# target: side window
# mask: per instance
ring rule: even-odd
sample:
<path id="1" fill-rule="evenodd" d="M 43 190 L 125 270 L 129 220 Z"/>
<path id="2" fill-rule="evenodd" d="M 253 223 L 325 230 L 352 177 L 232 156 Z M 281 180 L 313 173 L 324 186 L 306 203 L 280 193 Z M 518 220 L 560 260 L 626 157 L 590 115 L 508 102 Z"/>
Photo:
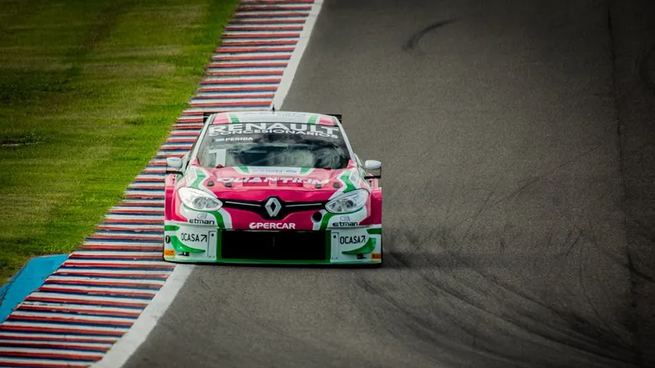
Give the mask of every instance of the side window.
<path id="1" fill-rule="evenodd" d="M 190 152 L 189 150 L 182 158 L 182 172 L 185 172 L 187 168 L 189 163 L 189 158 Z"/>
<path id="2" fill-rule="evenodd" d="M 190 161 L 190 157 L 193 151 L 198 144 L 198 138 L 193 144 L 189 150 L 182 158 L 182 172 L 185 172 L 188 166 Z"/>
<path id="3" fill-rule="evenodd" d="M 190 158 L 197 146 L 201 145 L 201 142 L 203 138 L 203 134 L 204 128 L 200 133 L 187 153 L 183 156 L 182 161 L 183 159 L 182 171 L 185 172 L 190 162 Z"/>

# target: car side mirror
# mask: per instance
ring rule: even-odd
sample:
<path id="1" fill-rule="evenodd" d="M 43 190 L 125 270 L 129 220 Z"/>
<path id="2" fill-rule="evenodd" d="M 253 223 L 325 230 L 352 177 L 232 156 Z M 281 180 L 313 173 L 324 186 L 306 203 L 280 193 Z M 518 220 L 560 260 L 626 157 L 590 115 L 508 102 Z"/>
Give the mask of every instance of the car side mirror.
<path id="1" fill-rule="evenodd" d="M 180 174 L 182 169 L 183 162 L 182 158 L 176 157 L 170 157 L 166 158 L 166 174 Z"/>
<path id="2" fill-rule="evenodd" d="M 374 170 L 378 170 L 378 174 L 374 175 L 367 175 L 366 174 L 365 179 L 377 179 L 381 178 L 382 164 L 380 161 L 374 160 L 366 160 L 364 164 L 364 167 L 366 171 Z"/>

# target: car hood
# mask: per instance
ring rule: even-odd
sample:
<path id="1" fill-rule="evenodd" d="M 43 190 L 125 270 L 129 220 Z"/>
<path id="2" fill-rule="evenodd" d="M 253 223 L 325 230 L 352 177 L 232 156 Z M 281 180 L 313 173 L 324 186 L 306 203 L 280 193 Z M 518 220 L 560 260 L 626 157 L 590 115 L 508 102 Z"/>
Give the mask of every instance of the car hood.
<path id="1" fill-rule="evenodd" d="M 192 166 L 187 172 L 183 185 L 213 192 L 220 199 L 236 199 L 263 200 L 271 196 L 277 196 L 286 201 L 326 201 L 336 193 L 361 188 L 365 183 L 354 168 L 339 169 L 335 170 L 327 169 L 280 167 L 230 167 L 215 169 L 209 169 Z"/>

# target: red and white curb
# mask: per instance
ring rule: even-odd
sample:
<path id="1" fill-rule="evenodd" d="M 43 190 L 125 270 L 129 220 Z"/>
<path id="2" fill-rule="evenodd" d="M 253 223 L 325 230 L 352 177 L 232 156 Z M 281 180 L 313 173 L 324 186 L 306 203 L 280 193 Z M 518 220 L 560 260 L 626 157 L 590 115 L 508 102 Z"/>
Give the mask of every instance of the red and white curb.
<path id="1" fill-rule="evenodd" d="M 242 110 L 260 110 L 282 105 L 322 4 L 322 0 L 242 0 L 223 34 L 221 46 L 216 49 L 206 69 L 206 75 L 188 106 L 176 122 L 168 139 L 155 156 L 128 187 L 123 201 L 109 210 L 104 220 L 93 234 L 36 290 L 26 297 L 0 326 L 0 367 L 36 367 L 47 368 L 70 367 L 120 367 L 146 338 L 184 283 L 193 266 L 176 265 L 162 261 L 164 177 L 166 157 L 182 157 L 190 148 L 201 130 L 203 113 Z"/>

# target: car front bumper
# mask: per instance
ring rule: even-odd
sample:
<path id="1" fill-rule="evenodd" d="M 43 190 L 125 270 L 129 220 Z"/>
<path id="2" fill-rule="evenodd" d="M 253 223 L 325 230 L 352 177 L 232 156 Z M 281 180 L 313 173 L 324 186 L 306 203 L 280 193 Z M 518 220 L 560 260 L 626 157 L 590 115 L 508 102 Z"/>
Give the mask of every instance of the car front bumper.
<path id="1" fill-rule="evenodd" d="M 382 260 L 382 237 L 380 225 L 361 226 L 344 228 L 329 228 L 325 230 L 307 231 L 283 230 L 276 231 L 264 230 L 231 230 L 219 229 L 214 226 L 192 225 L 182 222 L 166 221 L 164 240 L 164 259 L 171 262 L 194 263 L 296 264 L 363 265 L 380 264 Z"/>

